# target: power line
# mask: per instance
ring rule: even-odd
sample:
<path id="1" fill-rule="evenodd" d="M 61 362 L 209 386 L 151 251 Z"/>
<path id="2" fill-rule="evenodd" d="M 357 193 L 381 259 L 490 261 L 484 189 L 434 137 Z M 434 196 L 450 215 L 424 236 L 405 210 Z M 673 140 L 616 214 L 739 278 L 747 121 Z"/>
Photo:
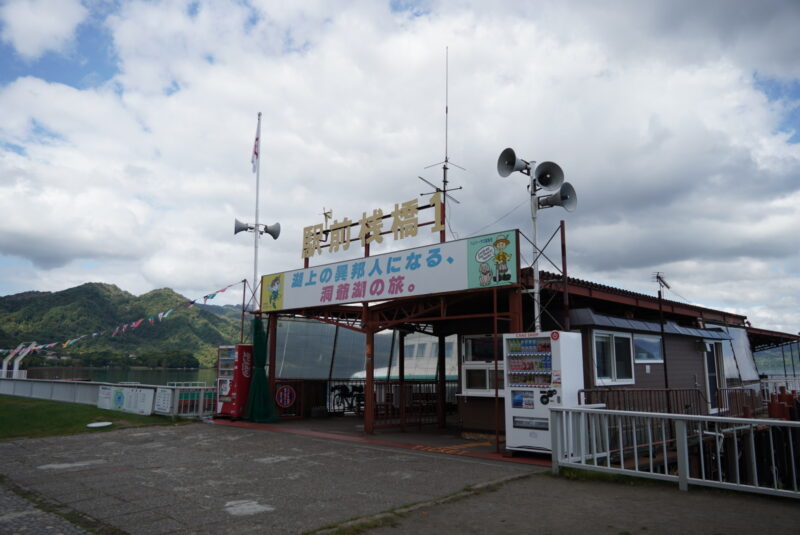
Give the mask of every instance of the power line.
<path id="1" fill-rule="evenodd" d="M 499 222 L 510 215 L 522 206 L 530 202 L 528 198 L 526 198 L 520 203 L 502 216 L 493 222 L 484 226 L 468 235 L 472 236 L 476 235 L 487 228 Z"/>

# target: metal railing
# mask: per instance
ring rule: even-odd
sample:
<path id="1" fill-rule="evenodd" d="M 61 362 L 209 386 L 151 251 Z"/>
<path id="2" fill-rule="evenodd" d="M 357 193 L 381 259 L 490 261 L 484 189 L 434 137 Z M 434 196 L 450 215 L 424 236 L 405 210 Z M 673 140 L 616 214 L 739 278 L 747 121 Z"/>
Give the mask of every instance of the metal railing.
<path id="1" fill-rule="evenodd" d="M 785 377 L 785 378 L 762 379 L 760 382 L 763 400 L 768 401 L 771 394 L 776 394 L 780 393 L 782 387 L 784 387 L 786 391 L 800 391 L 800 378 Z"/>
<path id="2" fill-rule="evenodd" d="M 437 391 L 438 385 L 436 381 L 420 381 L 410 380 L 404 381 L 404 395 L 401 397 L 401 386 L 398 380 L 374 381 L 374 396 L 375 402 L 374 425 L 378 427 L 402 427 L 406 425 L 414 425 L 418 426 L 438 423 L 437 402 Z M 348 414 L 363 415 L 365 404 L 365 381 L 360 379 L 333 379 L 328 382 L 328 412 L 334 414 Z M 458 381 L 447 381 L 445 385 L 445 409 L 455 407 Z"/>
<path id="3" fill-rule="evenodd" d="M 720 416 L 739 417 L 757 417 L 766 415 L 765 404 L 760 391 L 755 388 L 739 387 L 735 388 L 725 388 L 719 389 L 717 394 L 719 413 Z"/>
<path id="4" fill-rule="evenodd" d="M 587 407 L 561 408 L 550 408 L 553 471 L 557 473 L 561 467 L 568 467 L 677 482 L 681 490 L 687 490 L 689 485 L 699 485 L 795 498 L 800 498 L 800 422 L 640 412 L 619 411 Z"/>
<path id="5" fill-rule="evenodd" d="M 597 388 L 579 390 L 578 399 L 579 404 L 584 405 L 604 404 L 609 410 L 618 410 L 682 414 L 708 414 L 708 403 L 702 391 L 698 389 L 656 388 Z"/>
<path id="6" fill-rule="evenodd" d="M 0 394 L 97 406 L 101 387 L 127 387 L 121 384 L 85 381 L 24 379 L 0 379 Z M 152 390 L 155 401 L 152 412 L 158 414 L 191 418 L 201 418 L 213 415 L 216 401 L 216 388 L 196 385 L 192 386 L 152 385 L 137 384 L 126 386 L 132 388 Z M 158 398 L 161 390 L 162 397 Z"/>
<path id="7" fill-rule="evenodd" d="M 195 386 L 183 386 L 178 383 L 155 387 L 157 392 L 160 389 L 167 389 L 171 390 L 172 403 L 169 411 L 154 410 L 154 413 L 187 418 L 204 418 L 212 416 L 215 412 L 217 396 L 217 390 L 215 386 L 205 386 L 205 382 L 195 383 Z"/>
<path id="8" fill-rule="evenodd" d="M 0 372 L 0 378 L 9 378 L 26 379 L 27 377 L 28 370 L 24 369 L 14 371 L 13 369 L 6 369 L 5 372 L 5 377 L 2 377 L 2 375 Z"/>

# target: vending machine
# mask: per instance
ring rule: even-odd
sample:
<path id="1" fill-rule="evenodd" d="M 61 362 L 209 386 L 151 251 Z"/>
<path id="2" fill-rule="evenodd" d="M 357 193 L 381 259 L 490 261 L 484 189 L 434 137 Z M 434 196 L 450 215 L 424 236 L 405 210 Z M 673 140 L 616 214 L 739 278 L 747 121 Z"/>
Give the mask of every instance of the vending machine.
<path id="1" fill-rule="evenodd" d="M 583 386 L 583 363 L 581 337 L 580 333 L 553 331 L 549 332 L 503 334 L 503 344 L 505 388 L 506 448 L 512 450 L 550 452 L 551 442 L 549 419 L 550 407 L 573 406 L 578 405 L 578 392 Z"/>
<path id="2" fill-rule="evenodd" d="M 248 344 L 240 344 L 233 346 L 222 346 L 218 347 L 217 382 L 217 402 L 215 416 L 231 418 L 243 418 L 246 407 L 253 365 L 253 346 Z"/>

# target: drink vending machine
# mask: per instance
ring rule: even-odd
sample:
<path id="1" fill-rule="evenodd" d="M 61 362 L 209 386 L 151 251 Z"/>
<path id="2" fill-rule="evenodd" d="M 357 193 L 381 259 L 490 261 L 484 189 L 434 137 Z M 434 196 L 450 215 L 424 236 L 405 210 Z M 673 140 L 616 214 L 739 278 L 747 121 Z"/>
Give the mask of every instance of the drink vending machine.
<path id="1" fill-rule="evenodd" d="M 583 386 L 583 363 L 581 337 L 580 333 L 553 331 L 552 332 L 503 334 L 503 345 L 505 386 L 506 448 L 512 450 L 550 452 L 551 442 L 549 419 L 550 407 L 573 406 L 578 405 L 578 392 Z"/>
<path id="2" fill-rule="evenodd" d="M 240 344 L 233 346 L 222 346 L 218 347 L 217 382 L 217 402 L 215 416 L 233 418 L 242 418 L 246 409 L 253 366 L 253 346 L 249 344 Z"/>

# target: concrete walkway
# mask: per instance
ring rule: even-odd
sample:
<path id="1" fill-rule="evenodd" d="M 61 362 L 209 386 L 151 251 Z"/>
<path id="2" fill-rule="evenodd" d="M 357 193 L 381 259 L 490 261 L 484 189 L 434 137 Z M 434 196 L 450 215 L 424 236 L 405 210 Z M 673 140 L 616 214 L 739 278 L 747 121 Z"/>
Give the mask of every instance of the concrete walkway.
<path id="1" fill-rule="evenodd" d="M 363 441 L 292 432 L 197 423 L 183 426 L 127 429 L 94 434 L 0 442 L 0 472 L 5 477 L 0 483 L 0 533 L 82 533 L 81 528 L 98 533 L 292 533 L 349 531 L 369 525 L 368 533 L 693 533 L 797 532 L 800 525 L 800 505 L 794 501 L 693 489 L 685 494 L 672 486 L 644 483 L 635 485 L 554 478 L 541 466 L 460 455 L 449 455 L 412 447 L 397 448 L 377 443 L 382 435 Z M 69 522 L 47 512 L 41 508 L 68 516 Z"/>

